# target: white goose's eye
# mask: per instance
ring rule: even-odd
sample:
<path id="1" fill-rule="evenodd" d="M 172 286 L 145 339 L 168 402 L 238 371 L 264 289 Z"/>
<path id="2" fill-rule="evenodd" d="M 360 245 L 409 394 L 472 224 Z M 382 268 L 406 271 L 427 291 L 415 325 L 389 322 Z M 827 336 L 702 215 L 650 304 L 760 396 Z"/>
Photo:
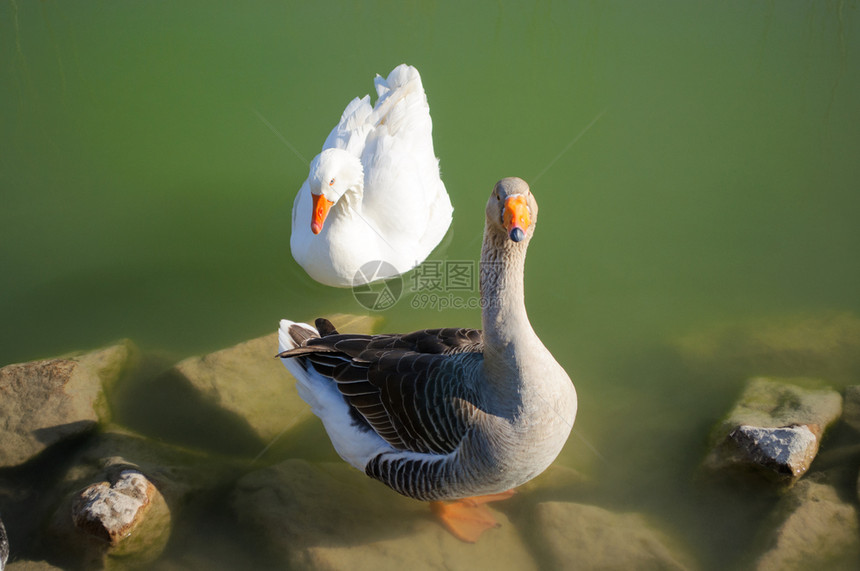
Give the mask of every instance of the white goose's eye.
<path id="1" fill-rule="evenodd" d="M 335 178 L 332 178 L 329 182 L 329 186 L 333 186 L 335 183 Z"/>

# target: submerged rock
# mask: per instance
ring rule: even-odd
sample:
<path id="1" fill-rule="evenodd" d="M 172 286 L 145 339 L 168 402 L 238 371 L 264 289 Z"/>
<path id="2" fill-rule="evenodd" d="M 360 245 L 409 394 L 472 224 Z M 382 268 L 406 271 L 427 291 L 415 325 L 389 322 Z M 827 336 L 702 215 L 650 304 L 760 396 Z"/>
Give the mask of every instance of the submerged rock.
<path id="1" fill-rule="evenodd" d="M 107 470 L 106 480 L 93 483 L 67 496 L 55 513 L 50 525 L 50 535 L 56 558 L 64 561 L 70 566 L 96 569 L 142 565 L 155 560 L 163 551 L 170 536 L 171 526 L 170 511 L 164 498 L 157 488 L 145 475 L 131 467 L 119 465 Z"/>
<path id="2" fill-rule="evenodd" d="M 258 439 L 267 444 L 311 417 L 310 408 L 298 397 L 294 380 L 277 357 L 278 340 L 276 332 L 207 355 L 189 358 L 177 364 L 167 375 L 172 378 L 185 379 L 206 402 L 243 420 Z M 375 318 L 341 314 L 328 317 L 336 327 L 353 332 L 370 333 L 379 321 Z"/>
<path id="3" fill-rule="evenodd" d="M 519 497 L 537 502 L 536 498 L 545 500 L 565 498 L 592 488 L 594 483 L 578 470 L 564 466 L 558 463 L 554 463 L 538 476 L 515 489 L 517 494 L 511 503 L 515 503 Z"/>
<path id="4" fill-rule="evenodd" d="M 233 501 L 240 522 L 260 539 L 275 556 L 292 568 L 309 569 L 386 568 L 433 569 L 458 568 L 496 568 L 533 569 L 537 568 L 518 532 L 506 517 L 492 508 L 501 526 L 486 532 L 476 544 L 466 544 L 455 538 L 432 518 L 428 504 L 403 497 L 347 465 L 338 463 L 312 464 L 303 460 L 290 460 L 247 475 L 238 482 Z"/>
<path id="5" fill-rule="evenodd" d="M 236 478 L 245 468 L 244 464 L 210 456 L 190 450 L 147 438 L 115 426 L 111 425 L 95 436 L 69 461 L 70 466 L 62 478 L 66 492 L 78 490 L 92 483 L 112 479 L 117 472 L 128 469 L 139 472 L 154 484 L 172 508 L 181 506 L 191 494 L 214 489 Z"/>
<path id="6" fill-rule="evenodd" d="M 101 422 L 108 420 L 109 416 L 106 394 L 134 360 L 137 352 L 131 342 L 126 340 L 116 345 L 89 353 L 67 357 L 9 365 L 0 369 L 0 428 L 0 467 L 16 466 L 28 461 L 53 444 L 93 429 Z"/>
<path id="7" fill-rule="evenodd" d="M 145 438 L 110 425 L 105 431 L 95 435 L 67 461 L 68 467 L 50 497 L 49 523 L 45 537 L 37 539 L 51 549 L 52 559 L 69 568 L 120 568 L 146 566 L 162 554 L 171 536 L 176 512 L 181 511 L 192 497 L 225 486 L 236 478 L 244 466 Z"/>
<path id="8" fill-rule="evenodd" d="M 158 504 L 164 505 L 164 499 L 153 484 L 140 472 L 125 468 L 110 482 L 101 482 L 90 485 L 79 493 L 72 504 L 72 520 L 77 528 L 96 538 L 103 540 L 111 547 L 115 547 L 132 535 L 144 522 L 148 511 Z"/>
<path id="9" fill-rule="evenodd" d="M 807 471 L 817 452 L 822 434 L 839 418 L 842 408 L 842 397 L 837 391 L 822 386 L 822 382 L 805 379 L 779 379 L 757 378 L 751 380 L 731 411 L 712 433 L 712 448 L 704 462 L 705 468 L 718 473 L 729 473 L 734 475 L 757 474 L 767 480 L 783 484 L 792 484 Z"/>
<path id="10" fill-rule="evenodd" d="M 642 569 L 679 570 L 695 568 L 690 558 L 679 550 L 665 534 L 654 527 L 641 514 L 629 513 L 618 514 L 596 506 L 573 503 L 555 502 L 546 502 L 535 505 L 532 534 L 536 539 L 540 550 L 548 559 L 541 568 L 586 570 L 609 569 Z"/>
<path id="11" fill-rule="evenodd" d="M 759 426 L 784 426 L 795 424 L 818 425 L 823 432 L 839 419 L 842 411 L 842 399 L 840 394 L 821 380 L 802 378 L 773 378 L 757 377 L 749 381 L 738 401 L 727 417 L 721 424 L 721 429 L 728 430 L 740 424 L 747 424 Z"/>
<path id="12" fill-rule="evenodd" d="M 781 571 L 785 569 L 805 569 L 852 570 L 857 569 L 860 562 L 860 533 L 857 510 L 854 505 L 842 501 L 832 486 L 810 480 L 801 481 L 781 499 L 774 515 L 760 541 L 765 551 L 757 560 L 755 568 L 760 571 Z"/>
<path id="13" fill-rule="evenodd" d="M 176 365 L 174 370 L 190 382 L 196 391 L 215 406 L 233 413 L 247 421 L 254 434 L 265 443 L 308 417 L 311 411 L 297 395 L 294 383 L 282 364 L 274 357 L 278 349 L 277 332 L 217 352 L 184 360 Z"/>
<path id="14" fill-rule="evenodd" d="M 850 313 L 825 312 L 817 314 L 793 315 L 775 318 L 764 318 L 722 325 L 675 340 L 672 344 L 681 357 L 694 369 L 711 374 L 741 378 L 751 375 L 796 376 L 821 377 L 840 385 L 855 382 L 860 376 L 860 319 Z"/>

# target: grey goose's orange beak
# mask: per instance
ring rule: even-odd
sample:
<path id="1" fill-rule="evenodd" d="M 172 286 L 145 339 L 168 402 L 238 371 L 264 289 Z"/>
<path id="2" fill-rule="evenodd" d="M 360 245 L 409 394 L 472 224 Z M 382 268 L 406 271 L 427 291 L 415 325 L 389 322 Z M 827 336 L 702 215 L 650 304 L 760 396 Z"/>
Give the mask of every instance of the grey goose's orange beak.
<path id="1" fill-rule="evenodd" d="M 531 223 L 529 211 L 526 196 L 521 194 L 510 196 L 505 200 L 503 216 L 503 224 L 510 238 L 515 242 L 519 242 L 524 239 L 526 231 Z"/>

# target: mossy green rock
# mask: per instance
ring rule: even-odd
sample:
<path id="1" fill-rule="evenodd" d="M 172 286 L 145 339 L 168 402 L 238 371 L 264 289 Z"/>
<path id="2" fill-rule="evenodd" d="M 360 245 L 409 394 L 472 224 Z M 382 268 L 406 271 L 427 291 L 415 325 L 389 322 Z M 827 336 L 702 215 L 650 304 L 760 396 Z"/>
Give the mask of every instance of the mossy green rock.
<path id="1" fill-rule="evenodd" d="M 92 352 L 39 361 L 9 365 L 0 369 L 0 428 L 0 467 L 16 466 L 33 458 L 53 444 L 89 431 L 110 419 L 107 395 L 127 369 L 136 362 L 137 350 L 130 341 L 126 340 L 115 345 Z"/>
<path id="2" fill-rule="evenodd" d="M 740 425 L 748 425 L 758 427 L 778 427 L 794 425 L 818 426 L 819 436 L 838 420 L 842 412 L 842 396 L 822 380 L 803 378 L 772 378 L 758 377 L 750 380 L 733 408 L 714 430 L 712 440 L 719 441 Z"/>
<path id="3" fill-rule="evenodd" d="M 74 567 L 97 569 L 124 569 L 130 566 L 141 566 L 158 558 L 166 546 L 171 532 L 171 513 L 166 501 L 156 486 L 141 473 L 131 468 L 126 468 L 67 496 L 58 509 L 51 524 L 51 533 L 56 547 L 64 547 L 64 552 L 58 556 Z"/>
<path id="4" fill-rule="evenodd" d="M 810 569 L 845 570 L 856 570 L 860 561 L 860 530 L 858 526 L 858 514 L 855 506 L 842 500 L 835 489 L 826 483 L 809 479 L 800 482 L 781 499 L 771 520 L 767 521 L 767 529 L 759 539 L 759 544 L 764 551 L 755 564 L 756 571 L 774 571 Z"/>
<path id="5" fill-rule="evenodd" d="M 206 493 L 232 482 L 246 467 L 243 463 L 215 458 L 190 450 L 149 439 L 115 426 L 110 426 L 88 440 L 67 463 L 68 467 L 55 486 L 56 490 L 43 501 L 51 503 L 52 507 L 44 542 L 53 552 L 53 558 L 67 568 L 139 568 L 157 559 L 170 539 L 174 519 L 188 504 L 190 495 Z"/>
<path id="6" fill-rule="evenodd" d="M 839 419 L 842 411 L 842 397 L 838 392 L 828 387 L 821 381 L 813 379 L 776 379 L 759 377 L 750 380 L 731 411 L 712 431 L 710 451 L 702 465 L 713 473 L 765 481 L 776 485 L 790 485 L 807 472 L 818 451 L 820 440 L 825 431 Z"/>
<path id="7" fill-rule="evenodd" d="M 746 378 L 754 375 L 771 376 L 803 376 L 823 378 L 839 386 L 855 383 L 860 376 L 860 319 L 848 312 L 823 312 L 752 319 L 747 321 L 722 324 L 674 340 L 671 344 L 683 360 L 701 374 L 716 378 Z"/>
<path id="8" fill-rule="evenodd" d="M 310 408 L 297 396 L 295 381 L 280 361 L 275 356 L 278 352 L 278 337 L 276 332 L 207 355 L 186 359 L 176 365 L 172 373 L 188 381 L 201 396 L 212 405 L 237 416 L 245 421 L 253 434 L 262 442 L 267 444 L 311 417 Z M 378 323 L 378 319 L 364 316 L 338 314 L 327 317 L 342 331 L 370 333 Z"/>
<path id="9" fill-rule="evenodd" d="M 615 513 L 597 506 L 563 502 L 545 502 L 535 505 L 532 532 L 539 546 L 539 551 L 545 559 L 541 568 L 550 569 L 604 570 L 610 569 L 665 570 L 682 570 L 695 568 L 693 560 L 676 545 L 665 532 L 658 529 L 641 514 L 631 513 Z"/>

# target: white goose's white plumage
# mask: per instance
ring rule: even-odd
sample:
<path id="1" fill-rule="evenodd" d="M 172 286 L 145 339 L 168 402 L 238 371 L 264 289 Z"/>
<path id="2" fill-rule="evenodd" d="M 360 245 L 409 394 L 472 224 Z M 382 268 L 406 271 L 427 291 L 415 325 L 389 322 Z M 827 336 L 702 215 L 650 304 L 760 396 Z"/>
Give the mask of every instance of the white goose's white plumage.
<path id="1" fill-rule="evenodd" d="M 405 272 L 421 263 L 444 237 L 451 223 L 453 209 L 445 187 L 440 178 L 438 161 L 434 152 L 429 108 L 419 73 L 414 67 L 402 63 L 384 79 L 378 75 L 374 82 L 379 99 L 372 108 L 369 96 L 351 101 L 323 145 L 322 152 L 312 160 L 309 175 L 296 196 L 292 213 L 291 251 L 294 258 L 313 279 L 330 286 L 347 287 Z"/>
<path id="2" fill-rule="evenodd" d="M 404 495 L 422 500 L 436 501 L 502 493 L 526 482 L 546 469 L 560 452 L 570 433 L 577 410 L 576 392 L 569 378 L 532 329 L 524 306 L 523 273 L 526 250 L 534 230 L 538 206 L 524 180 L 510 177 L 497 183 L 488 202 L 481 261 L 482 330 L 449 328 L 402 334 L 363 335 L 338 333 L 327 320 L 318 319 L 315 327 L 283 320 L 280 327 L 280 357 L 297 380 L 298 392 L 322 421 L 338 454 L 347 462 Z"/>

